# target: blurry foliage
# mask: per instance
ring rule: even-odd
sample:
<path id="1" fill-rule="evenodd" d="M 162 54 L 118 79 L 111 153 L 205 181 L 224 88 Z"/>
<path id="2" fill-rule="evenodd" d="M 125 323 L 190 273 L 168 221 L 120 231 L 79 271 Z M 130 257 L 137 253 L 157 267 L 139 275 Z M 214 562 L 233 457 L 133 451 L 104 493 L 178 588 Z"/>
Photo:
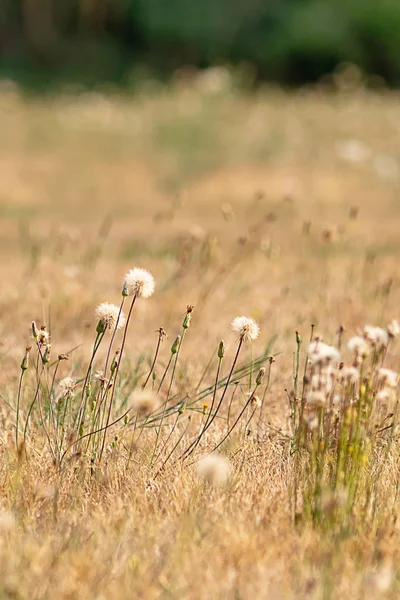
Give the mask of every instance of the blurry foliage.
<path id="1" fill-rule="evenodd" d="M 318 79 L 344 61 L 355 63 L 368 72 L 382 76 L 389 84 L 400 84 L 400 2 L 395 0 L 203 0 L 197 2 L 190 0 L 0 0 L 0 62 L 2 74 L 13 76 L 42 73 L 49 77 L 81 79 L 89 83 L 100 79 L 127 82 L 134 68 L 143 67 L 160 76 L 167 76 L 177 68 L 189 65 L 204 67 L 217 63 L 248 64 L 254 65 L 258 78 L 296 84 Z"/>

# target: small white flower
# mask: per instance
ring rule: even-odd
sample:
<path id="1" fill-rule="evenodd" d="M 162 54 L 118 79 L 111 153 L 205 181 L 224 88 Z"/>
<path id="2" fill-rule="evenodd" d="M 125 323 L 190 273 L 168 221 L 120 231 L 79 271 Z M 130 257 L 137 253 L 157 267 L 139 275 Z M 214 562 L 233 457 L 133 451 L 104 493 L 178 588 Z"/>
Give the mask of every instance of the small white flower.
<path id="1" fill-rule="evenodd" d="M 340 381 L 348 383 L 355 383 L 359 382 L 360 374 L 357 368 L 344 366 L 343 368 L 339 370 L 338 375 Z"/>
<path id="2" fill-rule="evenodd" d="M 376 398 L 375 396 L 377 402 L 386 403 L 390 402 L 394 397 L 394 395 L 393 390 L 392 390 L 388 388 L 384 388 L 376 394 Z"/>
<path id="3" fill-rule="evenodd" d="M 155 286 L 155 282 L 153 277 L 147 270 L 139 268 L 134 268 L 125 275 L 122 293 L 123 296 L 135 296 L 138 298 L 149 298 L 154 292 Z"/>
<path id="4" fill-rule="evenodd" d="M 369 355 L 369 349 L 368 345 L 366 341 L 363 337 L 359 336 L 355 336 L 350 338 L 348 342 L 348 346 L 349 350 L 358 356 L 365 358 Z"/>
<path id="5" fill-rule="evenodd" d="M 75 391 L 76 384 L 75 380 L 70 377 L 66 377 L 60 381 L 58 385 L 58 397 L 61 398 L 71 398 L 73 395 L 74 389 Z"/>
<path id="6" fill-rule="evenodd" d="M 319 391 L 324 390 L 325 393 L 328 394 L 332 391 L 335 383 L 336 378 L 337 370 L 329 364 L 326 364 L 322 369 L 317 372 L 313 372 L 310 382 L 310 391 Z"/>
<path id="7" fill-rule="evenodd" d="M 258 325 L 253 319 L 242 316 L 241 317 L 237 317 L 232 321 L 231 326 L 234 333 L 238 336 L 239 340 L 247 341 L 256 339 L 258 337 L 260 330 Z"/>
<path id="8" fill-rule="evenodd" d="M 129 401 L 130 408 L 135 412 L 142 416 L 147 416 L 151 414 L 157 410 L 160 406 L 160 402 L 158 397 L 153 391 L 144 389 L 136 389 L 132 394 Z"/>
<path id="9" fill-rule="evenodd" d="M 340 362 L 340 352 L 334 347 L 324 343 L 319 340 L 317 340 L 310 343 L 308 347 L 308 356 L 311 364 L 318 365 L 326 365 L 332 362 Z"/>
<path id="10" fill-rule="evenodd" d="M 37 343 L 41 345 L 47 345 L 49 341 L 49 334 L 47 330 L 44 327 L 38 330 L 37 331 Z"/>
<path id="11" fill-rule="evenodd" d="M 198 476 L 207 483 L 214 486 L 223 486 L 227 481 L 231 471 L 231 467 L 229 461 L 225 458 L 216 454 L 210 454 L 199 461 L 197 468 Z"/>
<path id="12" fill-rule="evenodd" d="M 318 416 L 314 410 L 312 410 L 308 412 L 304 411 L 303 415 L 303 419 L 310 430 L 315 430 L 317 429 L 319 425 L 319 421 Z"/>
<path id="13" fill-rule="evenodd" d="M 96 307 L 95 314 L 99 321 L 100 327 L 104 332 L 107 329 L 114 329 L 117 324 L 117 329 L 121 329 L 124 325 L 126 320 L 123 313 L 119 314 L 120 310 L 118 306 L 105 302 Z"/>
<path id="14" fill-rule="evenodd" d="M 380 349 L 385 348 L 388 344 L 389 340 L 389 336 L 388 332 L 383 329 L 379 327 L 375 327 L 367 324 L 364 328 L 364 337 L 371 345 Z"/>
<path id="15" fill-rule="evenodd" d="M 400 332 L 400 325 L 398 321 L 397 320 L 393 320 L 388 324 L 387 329 L 387 331 L 390 337 L 396 337 Z"/>
<path id="16" fill-rule="evenodd" d="M 380 368 L 378 372 L 378 382 L 382 384 L 384 387 L 388 387 L 394 389 L 398 386 L 399 380 L 399 374 L 390 369 L 384 368 Z"/>
<path id="17" fill-rule="evenodd" d="M 321 390 L 312 390 L 307 394 L 305 399 L 307 404 L 314 407 L 322 407 L 326 405 L 327 403 L 327 394 L 325 391 Z"/>

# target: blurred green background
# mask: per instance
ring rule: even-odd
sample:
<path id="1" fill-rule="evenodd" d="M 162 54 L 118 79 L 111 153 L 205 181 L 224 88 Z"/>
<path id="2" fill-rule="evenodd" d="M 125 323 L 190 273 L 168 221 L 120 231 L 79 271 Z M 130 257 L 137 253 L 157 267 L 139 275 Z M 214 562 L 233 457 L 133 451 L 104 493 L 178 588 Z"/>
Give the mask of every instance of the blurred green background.
<path id="1" fill-rule="evenodd" d="M 200 68 L 218 64 L 244 65 L 254 81 L 268 80 L 291 85 L 301 84 L 318 80 L 344 62 L 354 63 L 367 73 L 377 75 L 390 85 L 400 84 L 400 0 L 0 0 L 0 77 L 10 77 L 28 85 L 34 85 L 74 81 L 90 85 L 103 82 L 131 85 L 144 76 L 166 78 L 179 68 L 191 66 Z"/>

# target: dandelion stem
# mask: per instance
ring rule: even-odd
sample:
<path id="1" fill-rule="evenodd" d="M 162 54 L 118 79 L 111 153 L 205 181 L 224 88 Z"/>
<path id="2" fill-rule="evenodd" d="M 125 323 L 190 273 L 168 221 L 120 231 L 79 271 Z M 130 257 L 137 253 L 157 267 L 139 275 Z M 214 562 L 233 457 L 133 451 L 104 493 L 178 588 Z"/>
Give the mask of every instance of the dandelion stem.
<path id="1" fill-rule="evenodd" d="M 210 428 L 218 413 L 223 401 L 230 382 L 235 367 L 243 344 L 243 338 L 241 337 L 239 341 L 235 356 L 227 379 L 220 399 L 214 414 L 210 420 L 207 425 L 203 430 L 202 435 Z M 196 446 L 197 437 L 188 447 L 180 457 L 180 459 L 187 459 L 194 450 Z"/>
<path id="2" fill-rule="evenodd" d="M 157 330 L 159 334 L 156 347 L 154 358 L 147 377 L 145 381 L 142 386 L 143 390 L 145 388 L 151 376 L 155 366 L 157 359 L 161 343 L 165 333 L 164 329 L 161 327 Z"/>
<path id="3" fill-rule="evenodd" d="M 113 401 L 115 395 L 116 385 L 118 375 L 119 371 L 123 353 L 125 346 L 128 328 L 131 317 L 132 311 L 138 294 L 135 294 L 132 299 L 127 318 L 122 341 L 120 354 L 117 363 L 115 371 L 114 379 L 114 383 L 111 394 L 105 427 L 100 430 L 104 430 L 104 434 L 100 453 L 99 460 L 100 462 L 102 457 L 104 450 L 108 426 L 110 419 Z"/>
<path id="4" fill-rule="evenodd" d="M 17 397 L 16 418 L 16 445 L 18 451 L 18 446 L 19 424 L 20 402 L 22 387 L 22 383 L 25 372 L 25 371 L 26 370 L 21 368 L 21 373 L 19 381 L 18 392 Z"/>

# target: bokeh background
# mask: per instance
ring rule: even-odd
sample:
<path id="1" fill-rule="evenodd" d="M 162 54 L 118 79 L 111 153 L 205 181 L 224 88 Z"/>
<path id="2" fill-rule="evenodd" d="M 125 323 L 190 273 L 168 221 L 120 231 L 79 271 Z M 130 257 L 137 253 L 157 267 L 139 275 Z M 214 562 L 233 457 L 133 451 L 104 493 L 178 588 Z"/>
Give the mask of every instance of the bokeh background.
<path id="1" fill-rule="evenodd" d="M 180 318 L 188 304 L 195 304 L 198 330 L 216 345 L 233 317 L 243 313 L 256 318 L 265 334 L 258 351 L 277 333 L 280 351 L 291 352 L 295 327 L 308 331 L 311 321 L 334 337 L 339 323 L 353 330 L 367 322 L 392 318 L 397 289 L 400 158 L 400 106 L 396 86 L 400 79 L 400 3 L 394 0 L 229 0 L 0 0 L 0 273 L 3 283 L 0 301 L 3 315 L 16 315 L 11 332 L 7 318 L 0 325 L 8 340 L 2 350 L 5 359 L 20 363 L 20 349 L 28 341 L 31 319 L 50 324 L 60 352 L 82 343 L 86 325 L 90 342 L 94 306 L 104 300 L 118 303 L 122 275 L 135 264 L 149 269 L 157 279 L 158 300 L 147 303 L 139 324 L 149 353 L 148 323 L 165 327 L 172 338 L 180 331 Z M 204 344 L 196 346 L 199 366 L 210 350 Z"/>
<path id="2" fill-rule="evenodd" d="M 396 0 L 205 0 L 199 3 L 188 0 L 44 0 L 2 0 L 0 6 L 0 58 L 2 74 L 20 79 L 30 85 L 71 79 L 93 84 L 101 80 L 128 85 L 149 74 L 165 79 L 183 66 L 204 68 L 217 64 L 240 65 L 252 81 L 268 80 L 293 85 L 318 80 L 344 62 L 356 63 L 362 70 L 375 75 L 391 85 L 398 85 L 400 81 L 400 3 Z"/>

